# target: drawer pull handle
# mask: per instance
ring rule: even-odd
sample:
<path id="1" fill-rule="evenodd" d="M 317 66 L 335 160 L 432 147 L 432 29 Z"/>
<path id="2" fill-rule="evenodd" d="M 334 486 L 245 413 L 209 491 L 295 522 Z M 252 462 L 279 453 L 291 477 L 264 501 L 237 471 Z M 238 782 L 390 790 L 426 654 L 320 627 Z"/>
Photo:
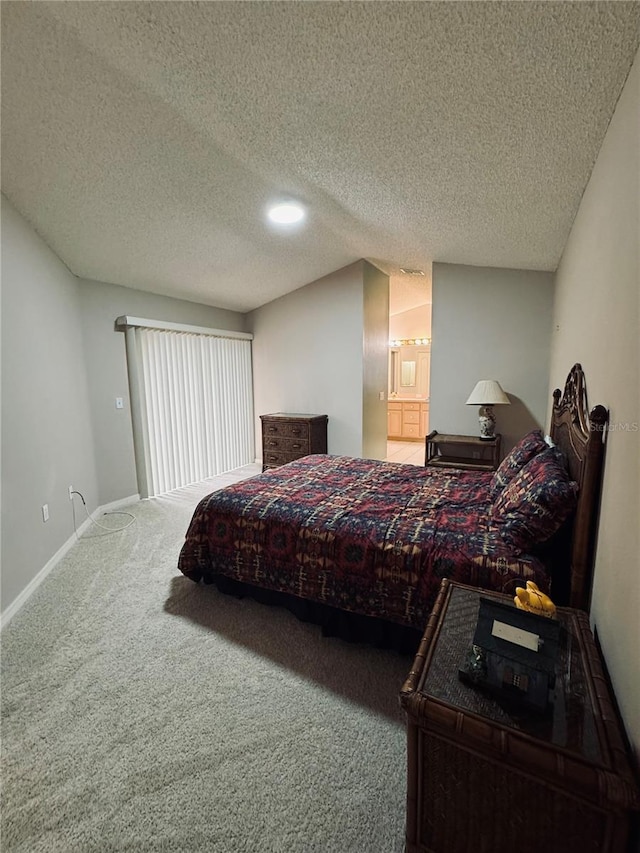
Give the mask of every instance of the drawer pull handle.
<path id="1" fill-rule="evenodd" d="M 276 447 L 278 446 L 278 442 L 273 440 L 272 439 L 269 443 L 270 446 L 274 446 Z"/>
<path id="2" fill-rule="evenodd" d="M 295 443 L 291 446 L 295 449 L 300 449 L 301 447 L 301 445 L 297 443 Z"/>
<path id="3" fill-rule="evenodd" d="M 268 428 L 268 432 L 273 433 L 277 433 L 278 429 L 277 427 L 271 426 L 269 427 Z"/>
<path id="4" fill-rule="evenodd" d="M 297 436 L 301 434 L 301 430 L 299 429 L 292 429 L 292 434 Z"/>

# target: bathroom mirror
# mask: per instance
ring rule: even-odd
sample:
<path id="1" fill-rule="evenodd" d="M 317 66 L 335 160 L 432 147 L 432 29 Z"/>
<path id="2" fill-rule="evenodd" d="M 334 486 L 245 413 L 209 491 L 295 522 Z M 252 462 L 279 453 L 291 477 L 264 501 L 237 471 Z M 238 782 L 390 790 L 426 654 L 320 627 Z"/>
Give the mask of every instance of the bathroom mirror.
<path id="1" fill-rule="evenodd" d="M 416 382 L 416 361 L 401 361 L 401 371 L 400 386 L 406 387 L 415 386 Z"/>
<path id="2" fill-rule="evenodd" d="M 399 354 L 398 350 L 391 350 L 389 360 L 389 392 L 391 396 L 397 395 L 398 389 L 398 370 Z"/>

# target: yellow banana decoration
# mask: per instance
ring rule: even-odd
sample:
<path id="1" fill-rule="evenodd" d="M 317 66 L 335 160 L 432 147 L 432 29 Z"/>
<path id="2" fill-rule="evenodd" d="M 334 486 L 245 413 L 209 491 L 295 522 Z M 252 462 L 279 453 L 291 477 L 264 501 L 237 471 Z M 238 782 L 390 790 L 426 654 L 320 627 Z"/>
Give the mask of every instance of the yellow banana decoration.
<path id="1" fill-rule="evenodd" d="M 526 581 L 526 589 L 517 586 L 514 601 L 518 608 L 550 618 L 554 618 L 556 611 L 556 607 L 549 597 L 538 589 L 537 585 L 530 581 Z"/>

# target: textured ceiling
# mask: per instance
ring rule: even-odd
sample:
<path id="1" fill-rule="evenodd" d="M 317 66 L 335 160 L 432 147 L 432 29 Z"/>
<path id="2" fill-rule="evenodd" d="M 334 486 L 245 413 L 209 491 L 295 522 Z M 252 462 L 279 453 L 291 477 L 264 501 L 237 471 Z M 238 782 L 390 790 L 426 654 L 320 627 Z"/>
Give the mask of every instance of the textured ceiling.
<path id="1" fill-rule="evenodd" d="M 2 190 L 75 274 L 246 312 L 364 256 L 394 275 L 402 265 L 430 270 L 431 261 L 554 270 L 639 41 L 640 4 L 620 2 L 204 2 L 2 2 Z M 279 234 L 264 223 L 264 206 L 282 197 L 298 198 L 310 209 L 305 228 Z"/>

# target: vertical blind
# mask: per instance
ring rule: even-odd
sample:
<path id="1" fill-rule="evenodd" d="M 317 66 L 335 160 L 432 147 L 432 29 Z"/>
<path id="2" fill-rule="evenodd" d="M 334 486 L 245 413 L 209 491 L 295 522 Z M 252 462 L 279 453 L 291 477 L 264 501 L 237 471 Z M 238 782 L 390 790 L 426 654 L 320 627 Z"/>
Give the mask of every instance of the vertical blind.
<path id="1" fill-rule="evenodd" d="M 251 335 L 235 338 L 218 336 L 213 329 L 208 333 L 133 325 L 132 318 L 118 318 L 129 321 L 125 325 L 138 479 L 142 496 L 158 495 L 252 462 L 254 457 L 251 351 Z"/>

